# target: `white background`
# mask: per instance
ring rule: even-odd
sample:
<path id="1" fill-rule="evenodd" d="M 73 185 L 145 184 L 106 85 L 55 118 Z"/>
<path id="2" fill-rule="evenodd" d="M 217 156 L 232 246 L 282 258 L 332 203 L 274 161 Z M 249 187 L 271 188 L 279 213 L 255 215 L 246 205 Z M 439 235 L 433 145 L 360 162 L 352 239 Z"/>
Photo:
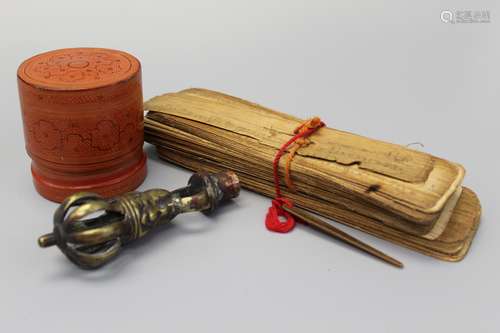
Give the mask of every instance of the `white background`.
<path id="1" fill-rule="evenodd" d="M 498 96 L 500 34 L 497 1 L 249 1 L 39 1 L 2 1 L 0 12 L 0 91 L 2 163 L 0 199 L 3 219 L 0 243 L 0 324 L 2 332 L 291 332 L 500 332 L 499 303 L 500 216 L 498 206 L 500 180 Z M 22 60 L 46 50 L 79 46 L 95 46 L 126 50 L 142 60 L 145 98 L 190 87 L 203 87 L 225 92 L 301 117 L 320 116 L 329 126 L 400 144 L 422 142 L 424 151 L 464 164 L 468 172 L 464 183 L 478 193 L 484 210 L 482 224 L 466 259 L 459 263 L 448 263 L 429 258 L 348 228 L 343 229 L 403 261 L 407 268 L 398 270 L 302 226 L 285 235 L 268 232 L 263 225 L 269 199 L 244 191 L 238 201 L 210 219 L 198 213 L 178 217 L 175 225 L 138 244 L 127 247 L 116 261 L 98 271 L 86 272 L 75 267 L 55 248 L 39 250 L 35 239 L 52 228 L 51 218 L 56 205 L 41 198 L 32 187 L 28 158 L 25 152 L 16 82 L 16 69 Z M 149 156 L 149 174 L 141 189 L 156 187 L 174 188 L 185 185 L 190 173 L 158 160 L 151 146 L 145 146 Z M 491 24 L 443 24 L 440 19 L 441 10 L 491 10 Z"/>

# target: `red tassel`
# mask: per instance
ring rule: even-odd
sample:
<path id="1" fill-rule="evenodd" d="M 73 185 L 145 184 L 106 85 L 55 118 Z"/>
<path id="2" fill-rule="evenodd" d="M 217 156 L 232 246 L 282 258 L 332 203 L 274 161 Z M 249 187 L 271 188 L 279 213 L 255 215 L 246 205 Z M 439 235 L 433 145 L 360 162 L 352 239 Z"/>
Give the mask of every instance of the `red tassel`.
<path id="1" fill-rule="evenodd" d="M 277 198 L 272 201 L 272 206 L 268 210 L 265 222 L 267 229 L 275 232 L 286 233 L 292 230 L 295 226 L 295 220 L 293 216 L 287 212 L 283 210 L 282 206 L 285 205 L 292 207 L 292 202 L 284 198 Z M 280 216 L 286 218 L 285 222 L 280 220 Z"/>

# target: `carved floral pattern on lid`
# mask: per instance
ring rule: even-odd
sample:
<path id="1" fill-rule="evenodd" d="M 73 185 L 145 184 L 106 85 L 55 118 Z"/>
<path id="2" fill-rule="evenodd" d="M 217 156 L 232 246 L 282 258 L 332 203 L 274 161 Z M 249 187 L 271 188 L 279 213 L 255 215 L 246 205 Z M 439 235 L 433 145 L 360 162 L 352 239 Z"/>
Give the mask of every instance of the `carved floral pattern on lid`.
<path id="1" fill-rule="evenodd" d="M 131 75 L 136 72 L 140 65 L 137 59 L 130 55 L 124 52 L 114 50 L 94 48 L 77 48 L 73 49 L 62 49 L 40 54 L 25 61 L 20 67 L 18 73 L 19 77 L 28 83 L 48 89 L 59 90 L 74 90 L 95 88 L 104 86 L 127 79 Z"/>

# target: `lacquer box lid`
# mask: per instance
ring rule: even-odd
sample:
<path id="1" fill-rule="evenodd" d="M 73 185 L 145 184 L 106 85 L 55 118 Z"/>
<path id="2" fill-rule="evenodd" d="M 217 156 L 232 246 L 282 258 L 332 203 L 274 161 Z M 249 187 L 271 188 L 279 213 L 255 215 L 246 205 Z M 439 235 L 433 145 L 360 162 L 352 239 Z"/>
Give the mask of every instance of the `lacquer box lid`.
<path id="1" fill-rule="evenodd" d="M 32 157 L 32 171 L 35 187 L 45 197 L 54 201 L 61 201 L 68 195 L 80 191 L 91 191 L 106 196 L 111 196 L 132 190 L 141 184 L 146 174 L 146 157 L 143 151 L 143 119 L 141 71 L 140 62 L 130 54 L 121 51 L 99 48 L 72 48 L 51 51 L 37 55 L 24 61 L 19 67 L 17 74 L 27 153 Z"/>

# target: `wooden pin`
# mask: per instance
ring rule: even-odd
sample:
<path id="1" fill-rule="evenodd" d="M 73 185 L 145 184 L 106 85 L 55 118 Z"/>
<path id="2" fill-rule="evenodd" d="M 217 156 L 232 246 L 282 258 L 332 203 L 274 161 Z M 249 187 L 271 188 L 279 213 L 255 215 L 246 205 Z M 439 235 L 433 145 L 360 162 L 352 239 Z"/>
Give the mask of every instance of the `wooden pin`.
<path id="1" fill-rule="evenodd" d="M 351 236 L 330 224 L 322 220 L 302 209 L 297 207 L 290 207 L 283 204 L 282 208 L 306 224 L 323 233 L 334 238 L 338 239 L 359 249 L 396 267 L 403 268 L 403 264 L 399 261 L 372 247 Z"/>

